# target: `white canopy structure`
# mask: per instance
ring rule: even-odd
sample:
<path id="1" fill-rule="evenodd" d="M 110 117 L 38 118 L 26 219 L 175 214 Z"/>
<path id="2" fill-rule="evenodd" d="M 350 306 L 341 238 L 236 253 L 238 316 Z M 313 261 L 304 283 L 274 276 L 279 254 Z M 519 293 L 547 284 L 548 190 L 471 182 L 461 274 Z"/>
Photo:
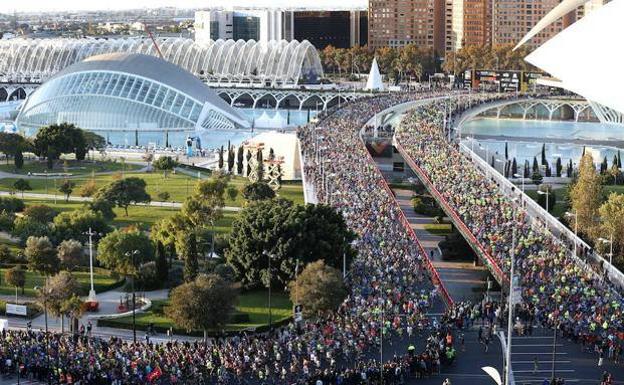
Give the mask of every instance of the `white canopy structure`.
<path id="1" fill-rule="evenodd" d="M 380 91 L 384 90 L 384 87 L 379 69 L 376 58 L 374 58 L 372 63 L 371 68 L 365 89 L 366 90 L 376 91 Z"/>
<path id="2" fill-rule="evenodd" d="M 251 40 L 223 40 L 200 42 L 184 38 L 156 38 L 156 42 L 165 60 L 177 65 L 197 76 L 206 82 L 222 86 L 237 85 L 251 86 L 292 87 L 310 81 L 314 81 L 323 76 L 323 69 L 317 51 L 313 45 L 307 41 L 273 41 L 262 43 Z M 9 82 L 42 82 L 74 63 L 79 62 L 91 56 L 112 53 L 135 53 L 159 56 L 156 48 L 150 39 L 138 38 L 94 39 L 68 39 L 64 38 L 44 39 L 23 39 L 0 40 L 0 81 Z"/>
<path id="3" fill-rule="evenodd" d="M 614 0 L 589 14 L 554 37 L 526 57 L 526 61 L 544 70 L 561 81 L 562 87 L 581 95 L 589 100 L 602 121 L 622 123 L 622 113 L 624 113 L 624 79 L 621 75 L 621 70 L 624 66 L 624 55 L 614 42 L 617 38 L 624 35 L 624 0 Z M 561 16 L 571 7 L 578 6 L 581 1 L 571 0 L 562 3 L 553 10 L 554 14 L 546 16 L 544 20 L 549 21 Z"/>

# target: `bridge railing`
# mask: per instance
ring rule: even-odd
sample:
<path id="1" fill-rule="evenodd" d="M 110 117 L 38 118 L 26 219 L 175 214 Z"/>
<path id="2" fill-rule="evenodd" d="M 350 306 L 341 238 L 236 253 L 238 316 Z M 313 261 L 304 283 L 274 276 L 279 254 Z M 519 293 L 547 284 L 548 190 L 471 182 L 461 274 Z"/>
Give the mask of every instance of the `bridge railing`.
<path id="1" fill-rule="evenodd" d="M 559 242 L 568 241 L 564 245 L 579 266 L 586 270 L 597 274 L 596 268 L 602 268 L 608 276 L 610 280 L 621 288 L 624 288 L 624 274 L 612 265 L 601 256 L 596 253 L 591 251 L 591 247 L 566 226 L 553 216 L 519 188 L 463 143 L 460 143 L 459 147 L 460 151 L 466 155 L 469 160 L 489 178 L 496 182 L 502 192 L 513 197 L 519 197 L 524 207 L 532 221 L 532 226 L 545 226 L 551 234 L 556 235 Z M 587 260 L 583 260 L 571 250 L 567 245 L 576 245 L 577 251 L 582 248 L 587 256 Z"/>
<path id="2" fill-rule="evenodd" d="M 454 209 L 432 183 L 428 176 L 427 172 L 418 165 L 416 163 L 397 140 L 395 140 L 395 146 L 406 162 L 410 167 L 419 177 L 427 189 L 436 199 L 445 213 L 449 216 L 459 231 L 486 266 L 489 268 L 495 278 L 501 285 L 505 285 L 509 282 L 508 277 L 502 270 L 491 255 L 484 248 Z"/>

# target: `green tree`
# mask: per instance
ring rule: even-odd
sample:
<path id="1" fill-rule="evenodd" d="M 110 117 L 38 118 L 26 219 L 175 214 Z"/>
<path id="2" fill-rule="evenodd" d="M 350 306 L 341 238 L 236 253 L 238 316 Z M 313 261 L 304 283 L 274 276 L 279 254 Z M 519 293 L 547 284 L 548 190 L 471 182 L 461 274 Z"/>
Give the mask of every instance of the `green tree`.
<path id="1" fill-rule="evenodd" d="M 549 212 L 551 212 L 553 208 L 556 204 L 557 198 L 555 193 L 550 185 L 543 184 L 539 186 L 538 190 L 547 194 L 538 194 L 537 199 L 537 203 Z M 548 207 L 546 206 L 548 202 Z"/>
<path id="2" fill-rule="evenodd" d="M 172 157 L 168 156 L 161 156 L 152 163 L 153 167 L 157 170 L 163 171 L 163 177 L 167 179 L 167 173 L 175 168 L 179 164 Z"/>
<path id="3" fill-rule="evenodd" d="M 68 202 L 70 196 L 76 184 L 68 179 L 65 179 L 59 187 L 58 190 L 65 195 L 65 201 Z"/>
<path id="4" fill-rule="evenodd" d="M 154 247 L 152 242 L 145 234 L 134 228 L 128 228 L 113 231 L 100 240 L 98 247 L 98 252 L 97 259 L 106 267 L 120 274 L 127 276 L 134 276 L 137 274 L 139 265 L 154 260 Z M 133 256 L 134 250 L 138 250 L 137 254 Z"/>
<path id="5" fill-rule="evenodd" d="M 228 173 L 232 174 L 231 173 L 233 172 L 235 161 L 235 151 L 233 146 L 229 148 L 228 153 L 228 161 L 227 159 Z"/>
<path id="6" fill-rule="evenodd" d="M 173 320 L 176 325 L 187 330 L 203 330 L 206 338 L 208 330 L 219 330 L 228 322 L 237 302 L 238 293 L 231 283 L 216 275 L 201 275 L 195 280 L 174 288 L 171 294 L 170 306 L 166 307 L 166 315 Z"/>
<path id="7" fill-rule="evenodd" d="M 25 208 L 25 204 L 21 199 L 13 197 L 0 197 L 0 211 L 4 211 L 12 213 L 22 212 Z"/>
<path id="8" fill-rule="evenodd" d="M 16 169 L 22 169 L 24 162 L 23 152 L 21 150 L 17 150 L 15 153 L 14 158 L 14 164 Z"/>
<path id="9" fill-rule="evenodd" d="M 84 244 L 89 240 L 86 234 L 90 229 L 99 234 L 107 234 L 112 230 L 101 213 L 84 208 L 80 208 L 75 210 L 63 212 L 56 216 L 53 221 L 55 233 L 58 240 L 72 239 L 80 241 Z"/>
<path id="10" fill-rule="evenodd" d="M 66 270 L 71 271 L 76 267 L 84 264 L 85 260 L 83 245 L 79 242 L 75 240 L 69 239 L 61 242 L 57 248 L 57 254 L 61 264 Z"/>
<path id="11" fill-rule="evenodd" d="M 27 259 L 29 267 L 32 270 L 48 276 L 59 271 L 60 265 L 60 261 L 57 255 L 57 252 L 47 236 L 39 237 L 32 236 L 27 239 L 24 253 Z"/>
<path id="12" fill-rule="evenodd" d="M 556 175 L 557 177 L 561 177 L 562 175 L 563 166 L 562 165 L 562 161 L 560 157 L 558 157 L 556 163 Z"/>
<path id="13" fill-rule="evenodd" d="M 50 231 L 50 227 L 47 225 L 32 219 L 28 217 L 19 217 L 14 220 L 13 228 L 11 234 L 15 237 L 20 238 L 20 243 L 23 247 L 25 244 L 27 239 L 32 236 L 37 237 L 41 237 L 47 235 Z"/>
<path id="14" fill-rule="evenodd" d="M 84 302 L 78 295 L 74 294 L 62 302 L 60 310 L 62 314 L 70 320 L 70 329 L 72 333 L 76 334 L 78 331 L 78 320 L 81 318 L 85 311 Z"/>
<path id="15" fill-rule="evenodd" d="M 222 170 L 224 165 L 224 150 L 223 146 L 221 146 L 218 153 L 218 170 Z"/>
<path id="16" fill-rule="evenodd" d="M 167 257 L 164 246 L 162 242 L 158 241 L 156 244 L 156 258 L 155 256 L 156 264 L 156 276 L 160 282 L 164 282 L 167 280 L 169 267 L 167 261 Z"/>
<path id="17" fill-rule="evenodd" d="M 243 196 L 245 200 L 250 201 L 254 201 L 272 199 L 276 197 L 275 191 L 273 191 L 267 183 L 259 181 L 247 184 L 243 189 Z"/>
<path id="18" fill-rule="evenodd" d="M 60 154 L 75 153 L 77 160 L 84 160 L 86 145 L 82 130 L 77 128 L 72 124 L 62 123 L 60 124 L 55 124 L 45 127 L 39 129 L 33 141 L 34 151 L 36 155 L 47 158 L 48 169 L 52 169 L 55 160 L 59 159 Z"/>
<path id="19" fill-rule="evenodd" d="M 229 181 L 227 177 L 221 176 L 214 176 L 209 179 L 200 181 L 196 186 L 195 190 L 192 196 L 188 197 L 183 204 L 182 209 L 182 214 L 196 227 L 207 226 L 215 222 L 222 217 L 222 210 L 225 205 L 225 192 Z"/>
<path id="20" fill-rule="evenodd" d="M 581 232 L 591 236 L 595 233 L 596 225 L 596 219 L 601 202 L 603 198 L 603 191 L 601 183 L 601 178 L 596 171 L 591 154 L 587 152 L 580 160 L 578 176 L 570 191 L 570 201 L 572 209 L 576 210 L 579 230 Z"/>
<path id="21" fill-rule="evenodd" d="M 242 145 L 240 145 L 237 152 L 237 174 L 239 175 L 243 175 L 243 165 L 244 153 L 244 149 Z"/>
<path id="22" fill-rule="evenodd" d="M 22 198 L 24 197 L 24 191 L 31 191 L 32 189 L 29 182 L 22 178 L 18 178 L 13 184 L 13 186 L 16 190 L 21 192 Z"/>
<path id="23" fill-rule="evenodd" d="M 542 184 L 543 178 L 543 177 L 539 171 L 533 171 L 531 178 L 532 182 L 536 185 L 538 185 Z"/>
<path id="24" fill-rule="evenodd" d="M 47 224 L 53 221 L 57 214 L 58 216 L 58 211 L 51 207 L 43 204 L 37 204 L 26 207 L 23 212 L 23 215 L 36 221 L 43 224 Z"/>
<path id="25" fill-rule="evenodd" d="M 272 282 L 276 284 L 284 284 L 290 281 L 294 275 L 294 270 L 297 260 L 307 263 L 322 259 L 329 265 L 341 269 L 345 258 L 348 265 L 354 254 L 349 243 L 355 239 L 354 234 L 348 230 L 342 216 L 329 206 L 322 205 L 294 206 L 291 201 L 279 198 L 269 201 L 257 201 L 251 203 L 241 211 L 232 224 L 232 229 L 226 254 L 227 261 L 233 267 L 242 283 L 247 287 L 258 286 L 260 282 L 267 287 L 269 282 L 268 259 L 267 253 L 272 255 Z"/>
<path id="26" fill-rule="evenodd" d="M 146 191 L 146 181 L 137 177 L 129 177 L 123 179 L 117 180 L 102 188 L 96 193 L 95 199 L 101 199 L 106 200 L 125 210 L 126 217 L 128 215 L 128 206 L 132 204 L 143 203 L 148 203 L 152 200 L 150 196 Z"/>
<path id="27" fill-rule="evenodd" d="M 184 262 L 184 267 L 183 272 L 185 281 L 188 282 L 192 281 L 196 278 L 199 271 L 198 261 L 197 238 L 195 231 L 191 230 L 179 234 L 176 244 L 176 250 L 179 256 Z"/>
<path id="28" fill-rule="evenodd" d="M 236 199 L 238 195 L 239 191 L 235 186 L 230 185 L 230 186 L 227 187 L 227 194 L 230 201 L 235 202 Z"/>
<path id="29" fill-rule="evenodd" d="M 347 291 L 340 271 L 325 264 L 322 260 L 308 264 L 295 280 L 290 282 L 289 286 L 290 290 L 290 298 L 293 304 L 299 304 L 303 306 L 303 311 L 306 316 L 314 316 L 325 311 L 337 309 L 346 297 Z"/>
<path id="30" fill-rule="evenodd" d="M 0 150 L 5 156 L 7 164 L 9 164 L 9 160 L 11 156 L 17 155 L 18 151 L 21 155 L 22 151 L 30 150 L 30 145 L 28 141 L 21 135 L 14 133 L 0 132 Z M 17 159 L 16 161 L 16 168 L 22 168 L 17 166 Z M 23 161 L 23 155 L 22 157 L 22 163 Z"/>
<path id="31" fill-rule="evenodd" d="M 21 289 L 21 294 L 24 294 L 24 289 L 26 282 L 26 273 L 24 269 L 23 269 L 21 265 L 17 265 L 5 271 L 4 279 L 7 284 L 16 288 L 16 303 L 17 301 L 17 288 Z"/>
<path id="32" fill-rule="evenodd" d="M 163 218 L 153 225 L 150 230 L 150 238 L 156 242 L 160 242 L 167 248 L 171 250 L 176 248 L 176 240 L 182 235 L 180 234 L 191 228 L 190 222 L 180 213 L 176 213 L 176 214 Z"/>
<path id="33" fill-rule="evenodd" d="M 601 223 L 601 232 L 603 238 L 608 238 L 613 237 L 614 257 L 613 255 L 614 264 L 616 264 L 621 268 L 624 264 L 624 194 L 619 194 L 614 192 L 609 195 L 607 200 L 599 207 L 599 214 L 602 220 Z"/>
<path id="34" fill-rule="evenodd" d="M 113 220 L 116 216 L 113 203 L 100 197 L 99 197 L 92 200 L 87 206 L 90 210 L 101 215 L 104 219 L 109 221 Z"/>

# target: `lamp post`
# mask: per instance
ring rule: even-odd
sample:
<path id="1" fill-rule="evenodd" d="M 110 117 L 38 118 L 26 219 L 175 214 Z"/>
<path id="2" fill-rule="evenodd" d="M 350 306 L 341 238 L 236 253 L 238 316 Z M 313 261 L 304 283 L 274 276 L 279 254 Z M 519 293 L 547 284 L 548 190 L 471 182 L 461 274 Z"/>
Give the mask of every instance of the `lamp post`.
<path id="1" fill-rule="evenodd" d="M 550 211 L 549 202 L 549 198 L 550 192 L 548 191 L 545 192 L 540 190 L 537 190 L 537 194 L 540 195 L 545 195 L 546 197 L 546 211 L 548 212 Z"/>
<path id="2" fill-rule="evenodd" d="M 513 174 L 514 177 L 517 178 L 521 178 L 522 187 L 522 191 L 523 195 L 522 196 L 522 203 L 524 203 L 524 199 L 525 187 L 524 175 L 517 174 Z"/>
<path id="3" fill-rule="evenodd" d="M 136 343 L 136 295 L 135 291 L 136 269 L 136 262 L 135 264 L 136 256 L 141 252 L 138 250 L 132 250 L 134 251 L 129 251 L 125 253 L 125 255 L 132 258 L 132 265 L 135 270 L 133 273 L 132 282 L 132 311 L 133 333 L 133 342 Z"/>
<path id="4" fill-rule="evenodd" d="M 575 221 L 575 225 L 574 230 L 575 234 L 574 245 L 574 254 L 576 258 L 578 256 L 577 252 L 578 228 L 578 214 L 575 209 L 575 213 L 567 212 L 564 215 L 568 217 L 574 217 Z"/>
<path id="5" fill-rule="evenodd" d="M 264 252 L 263 250 L 263 255 L 267 256 L 268 264 L 268 272 L 269 276 L 268 283 L 268 297 L 269 317 L 268 321 L 269 323 L 269 331 L 273 330 L 272 329 L 272 316 L 271 295 L 272 272 L 271 267 L 271 260 L 274 256 L 275 255 L 271 254 L 265 250 Z"/>
<path id="6" fill-rule="evenodd" d="M 49 293 L 49 289 L 45 287 L 41 288 L 36 286 L 33 290 L 38 291 L 43 294 L 44 306 L 45 333 L 46 355 L 46 364 L 47 370 L 46 374 L 47 380 L 48 385 L 52 384 L 51 383 L 50 368 L 49 344 L 48 324 L 48 320 L 47 301 Z"/>
<path id="7" fill-rule="evenodd" d="M 94 282 L 93 259 L 93 241 L 92 239 L 93 235 L 102 235 L 99 233 L 93 232 L 90 226 L 88 232 L 84 233 L 89 236 L 89 256 L 90 278 L 90 289 L 88 299 L 89 302 L 97 302 L 96 293 L 94 289 Z"/>
<path id="8" fill-rule="evenodd" d="M 610 246 L 609 260 L 609 264 L 612 265 L 613 249 L 613 234 L 612 232 L 609 239 L 601 238 L 599 238 L 599 241 L 603 242 L 601 243 L 609 244 Z"/>

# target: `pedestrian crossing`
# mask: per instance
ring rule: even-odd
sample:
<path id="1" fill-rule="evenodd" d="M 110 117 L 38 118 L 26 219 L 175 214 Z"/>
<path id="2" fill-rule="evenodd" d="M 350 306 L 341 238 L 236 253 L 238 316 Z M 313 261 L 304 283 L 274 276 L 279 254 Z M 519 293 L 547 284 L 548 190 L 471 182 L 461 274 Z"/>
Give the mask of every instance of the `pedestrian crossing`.
<path id="1" fill-rule="evenodd" d="M 553 378 L 563 378 L 566 384 L 578 382 L 575 378 L 576 370 L 567 352 L 562 351 L 564 346 L 561 340 L 555 341 L 552 335 L 543 335 L 539 336 L 514 336 L 512 340 L 512 346 L 511 361 L 516 385 L 543 384 L 545 380 L 549 381 Z"/>

